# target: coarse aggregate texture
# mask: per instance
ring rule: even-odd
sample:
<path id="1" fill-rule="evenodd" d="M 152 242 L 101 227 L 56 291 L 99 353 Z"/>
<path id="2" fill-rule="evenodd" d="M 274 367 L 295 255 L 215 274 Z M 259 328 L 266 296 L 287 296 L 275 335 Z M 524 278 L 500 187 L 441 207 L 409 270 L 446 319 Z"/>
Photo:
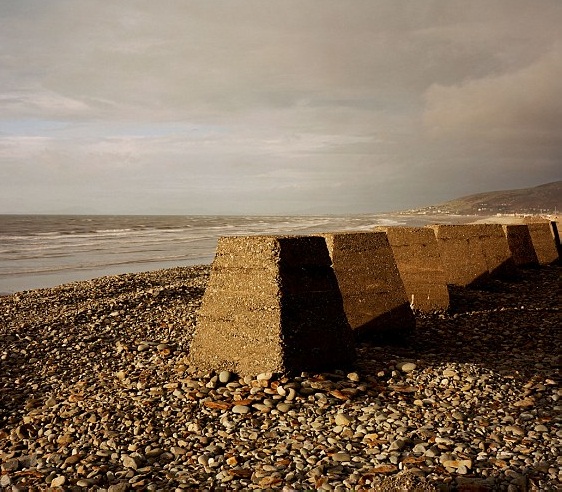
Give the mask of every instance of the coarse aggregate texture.
<path id="1" fill-rule="evenodd" d="M 527 224 L 534 248 L 540 265 L 547 265 L 556 262 L 559 258 L 551 221 L 529 221 Z"/>
<path id="2" fill-rule="evenodd" d="M 345 313 L 356 338 L 373 340 L 382 337 L 402 337 L 415 328 L 415 318 L 406 294 L 404 284 L 399 272 L 392 249 L 387 236 L 384 232 L 343 232 L 322 234 L 327 245 L 343 302 Z"/>
<path id="3" fill-rule="evenodd" d="M 392 249 L 400 275 L 403 281 L 408 300 L 415 311 L 428 312 L 434 312 L 445 311 L 449 306 L 449 295 L 446 282 L 446 276 L 444 272 L 434 231 L 425 227 L 379 226 L 374 229 L 386 233 Z"/>
<path id="4" fill-rule="evenodd" d="M 351 365 L 355 357 L 353 334 L 345 314 L 340 291 L 325 241 L 320 237 L 294 236 L 241 236 L 220 238 L 202 303 L 198 313 L 196 328 L 190 348 L 190 364 L 200 375 L 212 370 L 228 370 L 242 376 L 268 372 L 294 374 L 303 371 L 324 371 Z"/>
<path id="5" fill-rule="evenodd" d="M 508 241 L 501 224 L 493 223 L 483 223 L 481 224 L 473 224 L 469 226 L 476 229 L 481 244 L 482 250 L 490 275 L 495 277 L 500 276 L 509 277 L 515 274 L 515 270 L 516 266 L 509 248 Z"/>
<path id="6" fill-rule="evenodd" d="M 504 224 L 502 226 L 507 239 L 512 257 L 516 266 L 527 267 L 534 267 L 539 265 L 538 259 L 532 241 L 528 226 L 525 224 Z"/>
<path id="7" fill-rule="evenodd" d="M 356 366 L 351 372 L 304 374 L 291 378 L 269 373 L 242 379 L 227 371 L 196 378 L 190 375 L 187 357 L 196 317 L 209 273 L 209 267 L 193 267 L 111 277 L 0 297 L 0 489 L 9 490 L 216 490 L 267 490 L 548 491 L 562 488 L 560 444 L 562 440 L 559 367 L 560 345 L 560 265 L 522 271 L 514 281 L 496 280 L 479 289 L 453 288 L 448 313 L 417 315 L 417 331 L 402 345 L 359 344 Z"/>
<path id="8" fill-rule="evenodd" d="M 490 277 L 489 269 L 480 238 L 478 224 L 440 224 L 426 226 L 434 230 L 445 275 L 447 284 L 463 287 L 485 283 Z"/>

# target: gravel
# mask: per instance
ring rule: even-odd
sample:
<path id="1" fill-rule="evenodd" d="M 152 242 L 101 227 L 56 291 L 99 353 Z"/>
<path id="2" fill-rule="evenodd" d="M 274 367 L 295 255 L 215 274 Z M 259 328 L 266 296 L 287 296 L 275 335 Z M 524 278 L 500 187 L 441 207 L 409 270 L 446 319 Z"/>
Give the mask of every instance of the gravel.
<path id="1" fill-rule="evenodd" d="M 451 309 L 445 314 L 417 315 L 417 331 L 401 345 L 359 345 L 355 371 L 293 376 L 269 374 L 241 378 L 226 371 L 196 379 L 190 374 L 187 356 L 198 310 L 209 273 L 208 266 L 181 268 L 103 278 L 0 297 L 0 488 L 13 491 L 52 488 L 68 490 L 213 490 L 270 489 L 288 490 L 527 491 L 559 490 L 562 486 L 560 355 L 560 265 L 522 271 L 515 281 L 495 281 L 478 289 L 451 289 Z"/>

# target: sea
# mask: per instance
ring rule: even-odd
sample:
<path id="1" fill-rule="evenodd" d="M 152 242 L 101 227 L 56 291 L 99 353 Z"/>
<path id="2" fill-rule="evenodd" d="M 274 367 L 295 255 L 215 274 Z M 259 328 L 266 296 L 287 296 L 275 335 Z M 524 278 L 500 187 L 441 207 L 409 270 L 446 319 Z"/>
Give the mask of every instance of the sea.
<path id="1" fill-rule="evenodd" d="M 110 275 L 158 270 L 168 268 L 212 263 L 218 238 L 222 236 L 283 234 L 300 235 L 322 232 L 347 231 L 366 231 L 377 225 L 402 225 L 419 226 L 434 222 L 445 222 L 455 218 L 448 216 L 437 218 L 432 216 L 400 214 L 379 214 L 308 216 L 174 216 L 137 215 L 129 216 L 50 215 L 0 215 L 0 296 L 22 291 L 43 288 Z"/>

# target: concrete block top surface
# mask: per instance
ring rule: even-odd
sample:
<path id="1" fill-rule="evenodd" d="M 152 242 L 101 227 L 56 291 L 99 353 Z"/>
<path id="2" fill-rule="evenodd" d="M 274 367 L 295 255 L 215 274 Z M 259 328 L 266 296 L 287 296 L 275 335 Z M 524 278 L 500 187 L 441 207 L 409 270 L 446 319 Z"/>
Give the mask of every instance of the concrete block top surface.
<path id="1" fill-rule="evenodd" d="M 331 255 L 336 251 L 341 252 L 362 252 L 369 249 L 388 246 L 388 240 L 385 234 L 380 232 L 360 231 L 354 232 L 345 231 L 343 232 L 330 232 L 318 234 L 318 236 L 323 237 L 325 240 Z"/>
<path id="2" fill-rule="evenodd" d="M 435 240 L 433 231 L 426 227 L 393 226 L 377 226 L 373 229 L 376 231 L 381 231 L 387 234 L 392 245 L 411 245 L 412 241 L 419 242 L 427 241 L 432 242 Z"/>
<path id="3" fill-rule="evenodd" d="M 331 260 L 320 238 L 312 236 L 266 235 L 258 235 L 254 236 L 228 236 L 219 238 L 213 268 L 263 268 L 267 266 L 276 266 L 281 260 L 288 265 L 331 265 Z"/>

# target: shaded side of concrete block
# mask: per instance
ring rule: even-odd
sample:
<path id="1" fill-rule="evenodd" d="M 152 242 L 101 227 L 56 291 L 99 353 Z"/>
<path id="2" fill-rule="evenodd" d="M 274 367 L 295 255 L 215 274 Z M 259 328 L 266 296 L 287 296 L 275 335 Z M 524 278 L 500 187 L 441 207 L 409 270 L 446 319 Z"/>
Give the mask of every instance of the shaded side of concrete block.
<path id="1" fill-rule="evenodd" d="M 326 245 L 322 238 L 301 236 L 220 237 L 207 288 L 203 298 L 190 351 L 191 365 L 196 372 L 228 370 L 241 375 L 253 375 L 265 372 L 289 373 L 327 370 L 348 366 L 354 359 L 353 337 L 343 309 L 343 303 Z"/>
<path id="2" fill-rule="evenodd" d="M 400 337 L 412 331 L 415 327 L 415 319 L 387 237 L 384 232 L 354 232 L 350 233 L 328 233 L 322 235 L 326 240 L 343 300 L 344 309 L 350 325 L 356 336 L 360 338 L 389 337 Z"/>
<path id="3" fill-rule="evenodd" d="M 516 274 L 516 266 L 511 253 L 506 236 L 501 224 L 495 223 L 488 223 L 486 224 L 469 224 L 468 227 L 471 227 L 479 237 L 483 253 L 490 275 L 496 277 L 514 277 Z"/>
<path id="4" fill-rule="evenodd" d="M 447 287 L 447 280 L 442 265 L 437 242 L 434 232 L 430 229 L 422 227 L 401 227 L 379 226 L 374 230 L 385 232 L 391 245 L 400 275 L 403 281 L 407 296 L 413 309 L 417 311 L 426 312 L 445 311 L 449 306 L 449 295 Z"/>
<path id="5" fill-rule="evenodd" d="M 438 246 L 443 268 L 447 279 L 447 284 L 464 287 L 479 284 L 488 280 L 490 276 L 487 262 L 482 249 L 482 245 L 476 229 L 471 225 L 445 225 L 441 224 L 426 226 L 434 231 Z"/>
<path id="6" fill-rule="evenodd" d="M 527 223 L 532 242 L 540 265 L 547 265 L 555 262 L 559 258 L 552 227 L 550 221 L 545 221 L 541 222 L 531 222 Z"/>
<path id="7" fill-rule="evenodd" d="M 502 226 L 515 264 L 521 267 L 533 267 L 539 265 L 538 260 L 532 241 L 528 226 L 524 224 L 506 224 Z"/>

